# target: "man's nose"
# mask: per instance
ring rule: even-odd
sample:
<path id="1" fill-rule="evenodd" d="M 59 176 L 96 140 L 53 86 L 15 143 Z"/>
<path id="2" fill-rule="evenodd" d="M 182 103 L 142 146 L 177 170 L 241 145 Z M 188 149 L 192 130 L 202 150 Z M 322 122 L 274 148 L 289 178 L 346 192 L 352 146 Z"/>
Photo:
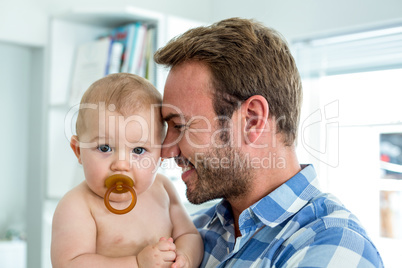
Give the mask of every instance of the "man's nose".
<path id="1" fill-rule="evenodd" d="M 174 135 L 168 130 L 166 137 L 162 144 L 161 157 L 164 158 L 170 158 L 174 157 L 179 156 L 181 151 L 179 145 L 178 145 L 181 138 L 176 135 Z"/>

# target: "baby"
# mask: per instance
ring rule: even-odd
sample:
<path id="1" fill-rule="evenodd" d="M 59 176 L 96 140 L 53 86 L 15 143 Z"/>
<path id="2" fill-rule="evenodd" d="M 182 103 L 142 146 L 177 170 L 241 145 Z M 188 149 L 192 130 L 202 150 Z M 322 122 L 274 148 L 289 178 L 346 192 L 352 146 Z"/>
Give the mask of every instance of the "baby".
<path id="1" fill-rule="evenodd" d="M 156 173 L 160 160 L 161 143 L 165 133 L 160 111 L 161 95 L 147 80 L 132 74 L 119 73 L 109 75 L 93 83 L 82 97 L 76 125 L 77 135 L 72 137 L 70 145 L 84 171 L 85 180 L 66 194 L 59 202 L 53 218 L 51 255 L 53 267 L 157 267 L 198 267 L 202 259 L 203 247 L 201 238 L 185 210 L 172 183 L 165 177 Z M 107 190 L 105 183 L 106 178 L 116 174 L 126 175 L 134 181 L 134 188 L 137 195 L 137 202 L 134 208 L 126 214 L 118 215 L 109 211 L 104 204 L 104 196 Z M 118 210 L 126 209 L 132 202 L 131 192 L 124 193 L 111 193 L 109 197 L 111 207 Z"/>

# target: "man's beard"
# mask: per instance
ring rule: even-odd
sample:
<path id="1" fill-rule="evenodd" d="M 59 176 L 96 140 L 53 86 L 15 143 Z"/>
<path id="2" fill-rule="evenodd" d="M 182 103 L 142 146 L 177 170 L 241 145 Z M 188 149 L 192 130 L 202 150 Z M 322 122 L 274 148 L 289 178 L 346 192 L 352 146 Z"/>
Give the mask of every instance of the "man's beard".
<path id="1" fill-rule="evenodd" d="M 197 179 L 188 182 L 186 195 L 189 201 L 194 204 L 200 204 L 210 200 L 220 198 L 231 199 L 243 196 L 249 192 L 250 186 L 254 172 L 249 166 L 249 159 L 238 149 L 229 146 L 222 148 L 213 148 L 201 155 L 197 155 L 196 163 L 194 163 L 198 177 Z"/>

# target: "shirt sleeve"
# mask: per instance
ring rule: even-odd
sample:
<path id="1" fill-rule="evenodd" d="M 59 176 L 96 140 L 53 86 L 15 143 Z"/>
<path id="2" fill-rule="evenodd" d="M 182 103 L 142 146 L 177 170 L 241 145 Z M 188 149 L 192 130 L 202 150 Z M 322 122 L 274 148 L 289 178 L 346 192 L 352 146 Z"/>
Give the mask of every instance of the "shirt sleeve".
<path id="1" fill-rule="evenodd" d="M 377 250 L 370 240 L 357 232 L 351 229 L 339 227 L 332 227 L 314 231 L 304 232 L 303 238 L 301 237 L 295 239 L 290 242 L 277 260 L 274 267 L 340 267 L 344 268 L 353 267 L 383 267 L 382 261 Z M 305 235 L 309 235 L 311 237 L 306 239 Z"/>

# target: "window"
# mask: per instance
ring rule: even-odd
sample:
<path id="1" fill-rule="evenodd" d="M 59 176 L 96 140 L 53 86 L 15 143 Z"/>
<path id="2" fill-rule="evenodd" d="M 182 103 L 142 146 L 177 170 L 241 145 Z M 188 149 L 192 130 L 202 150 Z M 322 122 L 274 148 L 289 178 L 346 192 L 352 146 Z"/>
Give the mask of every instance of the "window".
<path id="1" fill-rule="evenodd" d="M 323 190 L 334 193 L 360 219 L 377 246 L 383 258 L 386 267 L 395 267 L 399 261 L 397 249 L 402 246 L 401 228 L 402 206 L 401 200 L 402 192 L 402 180 L 395 176 L 391 179 L 384 179 L 384 161 L 386 157 L 381 153 L 384 149 L 384 142 L 391 137 L 402 143 L 402 71 L 402 27 L 391 27 L 382 29 L 322 38 L 298 40 L 291 45 L 303 80 L 304 100 L 301 117 L 298 146 L 300 161 L 313 163 L 317 169 Z M 397 163 L 391 167 L 402 167 Z"/>

